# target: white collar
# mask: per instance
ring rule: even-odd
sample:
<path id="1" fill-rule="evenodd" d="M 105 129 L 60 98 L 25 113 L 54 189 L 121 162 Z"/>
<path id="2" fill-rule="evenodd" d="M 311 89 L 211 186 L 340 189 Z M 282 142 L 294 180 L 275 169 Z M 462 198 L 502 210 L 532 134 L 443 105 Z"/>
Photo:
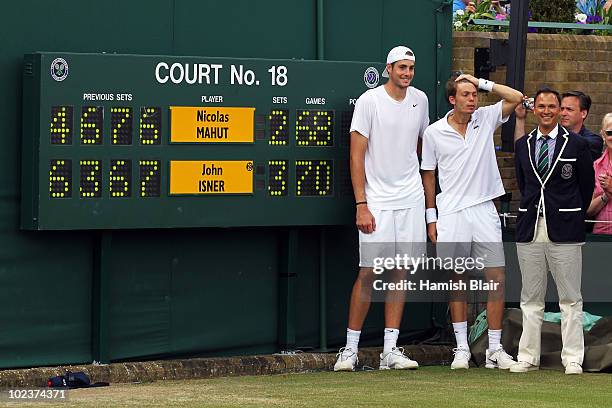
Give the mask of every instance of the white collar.
<path id="1" fill-rule="evenodd" d="M 558 135 L 558 126 L 555 126 L 553 130 L 548 134 L 548 137 L 552 138 L 554 141 Z M 539 139 L 544 135 L 540 130 L 540 129 L 538 125 L 537 132 L 537 139 Z"/>
<path id="2" fill-rule="evenodd" d="M 449 110 L 444 117 L 444 122 L 447 128 L 453 132 L 454 133 L 458 133 L 452 126 L 449 121 L 451 114 L 455 113 L 454 112 L 454 109 Z M 475 119 L 475 113 L 478 111 L 476 110 L 471 114 L 470 118 L 467 123 L 468 126 L 466 132 L 466 137 L 469 130 Z"/>

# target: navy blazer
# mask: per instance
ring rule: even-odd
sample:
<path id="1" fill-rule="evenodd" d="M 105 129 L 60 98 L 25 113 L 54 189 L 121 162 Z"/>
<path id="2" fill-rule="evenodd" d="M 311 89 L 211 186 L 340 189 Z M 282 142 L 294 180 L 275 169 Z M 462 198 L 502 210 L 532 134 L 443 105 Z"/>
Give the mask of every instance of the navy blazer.
<path id="1" fill-rule="evenodd" d="M 546 218 L 548 237 L 553 242 L 585 242 L 585 230 L 584 223 L 586 211 L 590 204 L 595 184 L 595 178 L 591 155 L 587 142 L 576 134 L 559 125 L 552 165 L 545 178 L 541 179 L 536 170 L 537 166 L 535 149 L 537 134 L 537 128 L 518 140 L 515 145 L 515 155 L 516 177 L 521 194 L 521 198 L 516 228 L 516 242 L 533 242 L 536 233 L 538 214 L 541 210 Z"/>
<path id="2" fill-rule="evenodd" d="M 595 134 L 587 128 L 583 126 L 578 134 L 587 142 L 591 153 L 593 162 L 599 158 L 600 158 L 603 152 L 603 138 L 599 134 Z"/>

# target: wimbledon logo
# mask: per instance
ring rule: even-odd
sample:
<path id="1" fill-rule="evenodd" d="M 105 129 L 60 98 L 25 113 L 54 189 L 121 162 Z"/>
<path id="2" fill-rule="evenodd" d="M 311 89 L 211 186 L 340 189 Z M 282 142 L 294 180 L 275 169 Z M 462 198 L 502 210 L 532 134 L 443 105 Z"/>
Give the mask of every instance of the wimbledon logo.
<path id="1" fill-rule="evenodd" d="M 372 67 L 368 67 L 365 71 L 364 76 L 364 81 L 365 85 L 369 88 L 373 88 L 377 86 L 379 81 L 379 73 L 376 68 Z"/>
<path id="2" fill-rule="evenodd" d="M 55 58 L 51 64 L 50 70 L 52 78 L 56 81 L 60 82 L 66 79 L 68 75 L 68 63 L 62 58 Z"/>

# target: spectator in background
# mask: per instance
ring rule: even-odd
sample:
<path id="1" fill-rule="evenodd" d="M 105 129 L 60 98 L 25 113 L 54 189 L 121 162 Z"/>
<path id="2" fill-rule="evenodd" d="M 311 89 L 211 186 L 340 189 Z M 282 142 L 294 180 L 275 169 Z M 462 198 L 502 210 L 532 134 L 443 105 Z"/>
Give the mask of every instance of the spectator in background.
<path id="1" fill-rule="evenodd" d="M 469 13 L 475 13 L 476 9 L 475 4 L 473 1 L 465 0 L 453 0 L 453 13 L 456 13 L 458 9 L 459 10 L 463 10 Z"/>
<path id="2" fill-rule="evenodd" d="M 468 13 L 476 13 L 476 4 L 481 2 L 479 0 L 475 2 L 476 1 L 462 0 L 453 0 L 453 13 L 456 13 L 459 9 Z M 496 12 L 495 14 L 507 15 L 508 14 L 505 7 L 501 5 L 502 1 L 498 0 L 491 0 L 491 10 Z"/>
<path id="3" fill-rule="evenodd" d="M 508 1 L 496 0 L 492 0 L 491 2 L 492 10 L 494 10 L 498 15 L 500 14 L 505 16 L 509 15 L 509 7 L 508 5 L 504 5 L 502 4 L 509 3 Z"/>
<path id="4" fill-rule="evenodd" d="M 610 203 L 612 195 L 612 112 L 605 115 L 602 121 L 601 135 L 605 143 L 606 148 L 600 158 L 594 162 L 595 180 L 595 188 L 590 206 L 587 211 L 587 215 L 594 218 L 597 221 L 608 221 L 596 223 L 593 229 L 593 233 L 598 234 L 612 234 L 612 223 L 608 223 L 612 220 L 612 204 Z"/>
<path id="5" fill-rule="evenodd" d="M 588 115 L 591 105 L 591 97 L 580 91 L 569 91 L 562 94 L 561 111 L 561 125 L 570 131 L 580 135 L 588 144 L 593 161 L 597 160 L 601 156 L 603 148 L 603 143 L 602 138 L 585 127 L 584 122 Z"/>
<path id="6" fill-rule="evenodd" d="M 526 109 L 525 104 L 529 104 L 529 97 L 524 95 L 524 101 L 518 105 L 515 109 L 515 124 L 514 141 L 516 144 L 516 141 L 525 135 L 525 124 L 527 113 L 528 111 L 533 113 L 533 109 Z"/>

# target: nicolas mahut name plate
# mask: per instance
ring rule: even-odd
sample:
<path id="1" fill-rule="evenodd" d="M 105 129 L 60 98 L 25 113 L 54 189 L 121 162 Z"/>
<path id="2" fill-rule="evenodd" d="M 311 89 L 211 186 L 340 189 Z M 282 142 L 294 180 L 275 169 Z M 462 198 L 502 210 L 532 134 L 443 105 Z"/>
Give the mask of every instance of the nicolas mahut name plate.
<path id="1" fill-rule="evenodd" d="M 175 143 L 254 143 L 254 107 L 200 107 L 170 106 L 171 117 L 170 142 Z"/>

